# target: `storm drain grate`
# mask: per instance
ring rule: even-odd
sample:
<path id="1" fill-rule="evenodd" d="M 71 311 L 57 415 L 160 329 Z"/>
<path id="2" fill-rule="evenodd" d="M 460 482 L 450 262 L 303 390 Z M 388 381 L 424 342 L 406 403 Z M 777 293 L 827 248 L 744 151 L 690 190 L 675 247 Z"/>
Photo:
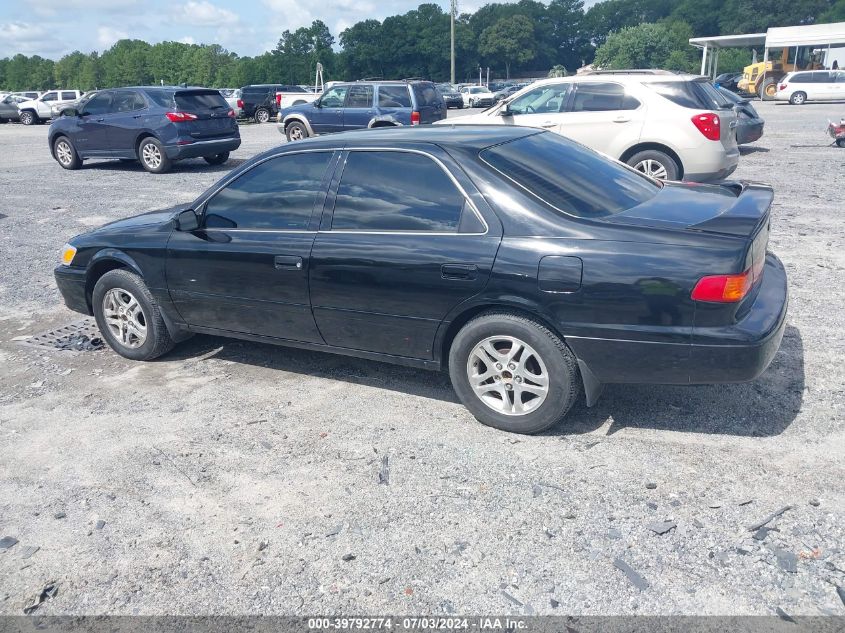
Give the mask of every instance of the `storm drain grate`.
<path id="1" fill-rule="evenodd" d="M 91 316 L 58 328 L 35 335 L 21 342 L 26 345 L 49 349 L 80 351 L 95 351 L 103 348 L 104 344 L 99 330 L 95 321 Z"/>

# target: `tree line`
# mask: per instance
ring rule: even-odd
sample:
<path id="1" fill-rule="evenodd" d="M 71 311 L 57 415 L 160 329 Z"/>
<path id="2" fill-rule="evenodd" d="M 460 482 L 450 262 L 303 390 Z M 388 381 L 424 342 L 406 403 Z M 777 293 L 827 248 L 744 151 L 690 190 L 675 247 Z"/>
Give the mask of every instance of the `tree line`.
<path id="1" fill-rule="evenodd" d="M 584 11 L 583 0 L 521 0 L 515 3 L 489 3 L 474 13 L 460 14 L 456 21 L 456 73 L 458 81 L 477 79 L 479 67 L 490 68 L 494 77 L 531 76 L 566 70 L 570 73 L 590 61 L 607 68 L 654 67 L 695 71 L 700 56 L 688 43 L 689 37 L 766 31 L 768 27 L 845 21 L 845 0 L 604 0 Z M 438 81 L 449 80 L 450 16 L 439 5 L 427 3 L 404 14 L 358 22 L 340 33 L 337 41 L 322 20 L 282 34 L 275 49 L 253 57 L 242 57 L 216 44 L 188 44 L 169 41 L 155 44 L 124 38 L 105 51 L 87 53 L 75 51 L 56 61 L 33 55 L 0 59 L 0 89 L 18 90 L 60 87 L 84 89 L 165 83 L 233 88 L 254 83 L 313 83 L 317 62 L 323 64 L 325 80 L 349 80 L 367 77 L 395 78 L 422 77 Z M 751 50 L 722 53 L 719 67 L 726 72 L 750 63 Z"/>

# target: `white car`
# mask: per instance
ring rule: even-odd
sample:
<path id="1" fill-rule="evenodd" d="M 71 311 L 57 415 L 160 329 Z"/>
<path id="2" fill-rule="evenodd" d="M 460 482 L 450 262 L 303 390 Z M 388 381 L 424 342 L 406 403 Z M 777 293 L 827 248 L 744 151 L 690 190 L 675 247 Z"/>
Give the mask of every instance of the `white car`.
<path id="1" fill-rule="evenodd" d="M 242 114 L 242 109 L 239 103 L 241 99 L 241 89 L 235 89 L 232 88 L 228 89 L 220 89 L 219 91 L 226 101 L 229 106 L 234 112 L 236 118 L 240 118 Z"/>
<path id="2" fill-rule="evenodd" d="M 59 114 L 62 108 L 58 107 L 73 102 L 82 97 L 84 93 L 78 90 L 53 90 L 45 93 L 36 99 L 30 100 L 19 104 L 20 116 L 20 121 L 25 125 L 31 125 L 36 124 L 44 120 L 48 120 Z"/>
<path id="3" fill-rule="evenodd" d="M 463 99 L 464 107 L 474 108 L 477 107 L 488 107 L 494 104 L 494 94 L 485 86 L 465 86 L 459 90 Z"/>
<path id="4" fill-rule="evenodd" d="M 776 83 L 777 89 L 775 100 L 787 101 L 794 105 L 801 105 L 808 101 L 833 100 L 845 100 L 845 71 L 837 70 L 819 70 L 815 71 L 806 71 L 790 72 Z"/>
<path id="5" fill-rule="evenodd" d="M 548 129 L 628 164 L 657 179 L 706 181 L 725 178 L 736 169 L 739 157 L 735 131 L 737 120 L 732 104 L 704 77 L 671 74 L 645 75 L 621 75 L 587 75 L 540 80 L 523 89 L 484 112 L 437 123 L 442 124 L 474 124 L 517 125 Z"/>

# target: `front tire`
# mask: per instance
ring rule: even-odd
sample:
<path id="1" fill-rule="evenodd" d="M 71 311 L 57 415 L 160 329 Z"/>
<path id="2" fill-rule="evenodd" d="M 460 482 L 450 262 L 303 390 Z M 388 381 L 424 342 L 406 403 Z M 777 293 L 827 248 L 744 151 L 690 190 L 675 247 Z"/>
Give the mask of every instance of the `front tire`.
<path id="1" fill-rule="evenodd" d="M 455 337 L 449 352 L 449 372 L 454 389 L 464 405 L 483 424 L 513 433 L 532 434 L 547 430 L 561 421 L 577 399 L 581 385 L 575 357 L 562 340 L 539 322 L 517 313 L 482 313 L 465 324 Z"/>
<path id="2" fill-rule="evenodd" d="M 266 108 L 261 108 L 256 111 L 254 117 L 255 122 L 260 124 L 267 123 L 270 119 L 270 113 Z"/>
<path id="3" fill-rule="evenodd" d="M 304 124 L 300 122 L 294 121 L 289 124 L 285 129 L 286 137 L 289 142 L 300 140 L 310 137 L 308 131 Z"/>
<path id="4" fill-rule="evenodd" d="M 39 120 L 37 115 L 31 111 L 24 111 L 20 113 L 20 122 L 24 125 L 32 125 L 37 124 Z"/>
<path id="5" fill-rule="evenodd" d="M 105 273 L 95 284 L 92 296 L 92 306 L 96 322 L 104 339 L 115 352 L 128 359 L 146 361 L 159 357 L 173 348 L 174 343 L 167 329 L 159 307 L 141 278 L 134 273 L 124 269 L 117 269 Z"/>
<path id="6" fill-rule="evenodd" d="M 220 165 L 225 163 L 229 159 L 230 153 L 228 152 L 222 152 L 217 154 L 209 156 L 203 156 L 204 160 L 210 165 Z"/>
<path id="7" fill-rule="evenodd" d="M 770 100 L 774 99 L 777 89 L 776 80 L 770 77 L 765 79 L 764 83 L 760 87 L 758 95 L 762 100 Z"/>
<path id="8" fill-rule="evenodd" d="M 639 171 L 656 179 L 663 180 L 677 180 L 680 173 L 680 169 L 678 165 L 672 157 L 665 153 L 657 150 L 645 150 L 636 153 L 627 160 L 627 164 Z"/>
<path id="9" fill-rule="evenodd" d="M 148 137 L 141 141 L 138 150 L 138 157 L 141 164 L 146 171 L 157 174 L 167 172 L 172 166 L 172 162 L 167 155 L 161 143 L 156 138 Z"/>
<path id="10" fill-rule="evenodd" d="M 66 136 L 60 136 L 54 141 L 53 148 L 53 155 L 62 168 L 69 170 L 75 170 L 81 168 L 82 162 L 71 141 Z"/>
<path id="11" fill-rule="evenodd" d="M 794 93 L 790 96 L 789 103 L 793 105 L 803 105 L 806 101 L 807 95 L 803 92 L 799 91 Z"/>

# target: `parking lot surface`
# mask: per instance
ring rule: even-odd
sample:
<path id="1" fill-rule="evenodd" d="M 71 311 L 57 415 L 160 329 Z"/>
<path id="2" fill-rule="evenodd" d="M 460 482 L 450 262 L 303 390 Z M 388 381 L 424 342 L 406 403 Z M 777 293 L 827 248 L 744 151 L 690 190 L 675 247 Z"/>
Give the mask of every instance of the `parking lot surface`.
<path id="1" fill-rule="evenodd" d="M 235 165 L 284 140 L 273 125 L 243 125 L 243 144 L 224 167 L 186 160 L 166 175 L 148 175 L 136 164 L 101 162 L 64 172 L 48 154 L 45 126 L 0 125 L 0 269 L 0 538 L 13 537 L 0 546 L 0 614 L 19 614 L 52 581 L 59 591 L 36 611 L 45 614 L 312 614 L 316 613 L 679 614 L 844 614 L 836 588 L 845 584 L 845 432 L 842 427 L 845 391 L 845 234 L 842 198 L 845 150 L 829 146 L 825 122 L 845 114 L 843 104 L 814 104 L 798 108 L 764 103 L 758 109 L 767 121 L 764 138 L 744 150 L 735 177 L 773 183 L 775 191 L 770 249 L 782 258 L 790 276 L 791 302 L 783 346 L 765 375 L 751 384 L 695 387 L 608 386 L 594 409 L 578 404 L 564 424 L 539 437 L 514 436 L 480 425 L 458 402 L 446 375 L 329 355 L 197 335 L 154 363 L 134 363 L 107 351 L 59 351 L 33 347 L 25 338 L 79 319 L 64 307 L 51 277 L 61 246 L 69 237 L 114 219 L 191 200 Z"/>

